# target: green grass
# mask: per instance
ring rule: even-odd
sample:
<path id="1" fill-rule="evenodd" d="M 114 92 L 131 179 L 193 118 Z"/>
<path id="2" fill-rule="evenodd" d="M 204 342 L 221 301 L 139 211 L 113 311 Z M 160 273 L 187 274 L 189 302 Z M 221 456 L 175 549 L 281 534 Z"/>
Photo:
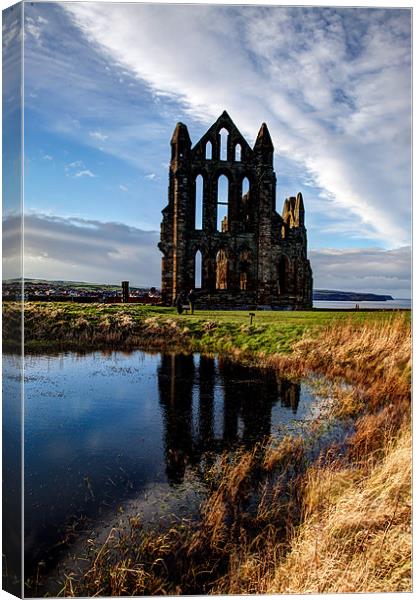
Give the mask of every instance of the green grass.
<path id="1" fill-rule="evenodd" d="M 185 323 L 192 330 L 201 330 L 205 323 L 212 321 L 216 324 L 215 328 L 201 338 L 199 346 L 203 349 L 208 348 L 219 349 L 220 345 L 226 349 L 235 347 L 245 351 L 269 354 L 290 352 L 293 344 L 299 340 L 304 334 L 319 335 L 322 329 L 333 324 L 337 325 L 344 322 L 351 322 L 360 324 L 373 321 L 385 321 L 393 317 L 392 313 L 380 312 L 362 312 L 358 313 L 338 312 L 292 311 L 260 311 L 256 312 L 251 326 L 248 312 L 240 311 L 200 311 L 194 315 L 183 316 L 178 320 Z"/>
<path id="2" fill-rule="evenodd" d="M 319 335 L 323 329 L 345 323 L 362 324 L 372 322 L 386 323 L 400 312 L 361 311 L 357 312 L 314 311 L 256 311 L 251 326 L 249 311 L 215 311 L 199 310 L 193 315 L 186 314 L 178 315 L 174 308 L 135 305 L 127 305 L 27 302 L 25 306 L 25 347 L 29 350 L 51 349 L 131 348 L 136 347 L 211 352 L 239 352 L 243 354 L 285 354 L 291 352 L 293 345 L 307 334 L 312 337 Z M 15 337 L 20 315 L 18 303 L 3 303 L 5 349 L 10 348 Z M 406 319 L 410 319 L 410 312 L 399 313 Z"/>

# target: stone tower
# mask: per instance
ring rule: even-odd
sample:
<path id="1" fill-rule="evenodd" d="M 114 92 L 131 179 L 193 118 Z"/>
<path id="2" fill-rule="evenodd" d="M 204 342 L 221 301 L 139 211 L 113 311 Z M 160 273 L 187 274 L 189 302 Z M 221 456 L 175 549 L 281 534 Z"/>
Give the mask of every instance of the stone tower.
<path id="1" fill-rule="evenodd" d="M 276 211 L 276 177 L 273 167 L 273 145 L 266 123 L 262 124 L 253 149 L 248 144 L 225 110 L 193 148 L 187 128 L 183 123 L 177 123 L 171 141 L 171 159 L 169 173 L 168 205 L 164 208 L 159 247 L 163 254 L 162 265 L 162 295 L 165 303 L 172 304 L 179 293 L 195 289 L 198 300 L 197 306 L 212 308 L 247 308 L 259 306 L 277 308 L 308 308 L 312 306 L 312 273 L 307 254 L 307 238 L 304 220 L 305 209 L 301 193 L 285 200 L 282 217 Z"/>

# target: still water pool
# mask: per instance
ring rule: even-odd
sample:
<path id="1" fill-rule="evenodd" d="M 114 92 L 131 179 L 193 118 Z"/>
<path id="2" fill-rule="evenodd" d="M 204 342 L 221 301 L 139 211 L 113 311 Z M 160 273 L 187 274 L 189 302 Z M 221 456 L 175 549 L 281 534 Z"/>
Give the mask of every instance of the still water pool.
<path id="1" fill-rule="evenodd" d="M 28 569 L 46 557 L 53 558 L 54 548 L 64 538 L 70 523 L 84 516 L 93 522 L 133 498 L 152 499 L 153 491 L 163 488 L 183 490 L 185 485 L 204 489 L 205 473 L 217 454 L 243 445 L 247 447 L 269 435 L 280 436 L 316 415 L 318 403 L 308 385 L 283 379 L 274 371 L 240 366 L 219 358 L 210 358 L 198 355 L 153 354 L 136 351 L 128 353 L 123 352 L 29 356 L 25 357 L 24 452 L 25 551 Z M 8 381 L 5 367 L 6 385 L 18 385 L 12 378 Z"/>

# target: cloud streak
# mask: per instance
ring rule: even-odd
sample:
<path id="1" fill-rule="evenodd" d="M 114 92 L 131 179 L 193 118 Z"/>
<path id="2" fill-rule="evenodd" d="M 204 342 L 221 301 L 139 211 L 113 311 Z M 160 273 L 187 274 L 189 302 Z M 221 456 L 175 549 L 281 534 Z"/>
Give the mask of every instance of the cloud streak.
<path id="1" fill-rule="evenodd" d="M 90 137 L 101 142 L 105 141 L 107 140 L 109 136 L 99 131 L 90 131 L 89 134 Z"/>
<path id="2" fill-rule="evenodd" d="M 87 169 L 85 170 L 79 171 L 74 174 L 74 177 L 78 178 L 83 177 L 85 177 L 94 178 L 98 176 L 93 173 L 93 172 Z"/>

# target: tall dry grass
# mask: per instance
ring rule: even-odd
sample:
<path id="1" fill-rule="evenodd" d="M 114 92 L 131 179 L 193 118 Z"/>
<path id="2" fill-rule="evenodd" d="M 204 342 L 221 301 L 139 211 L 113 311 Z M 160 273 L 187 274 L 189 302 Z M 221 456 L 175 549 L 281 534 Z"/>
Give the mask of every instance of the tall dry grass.
<path id="1" fill-rule="evenodd" d="M 302 375 L 313 371 L 333 379 L 351 382 L 351 387 L 341 386 L 335 411 L 339 419 L 349 418 L 353 425 L 343 443 L 324 448 L 313 464 L 308 464 L 303 439 L 285 438 L 278 448 L 268 444 L 230 458 L 225 457 L 217 463 L 211 476 L 212 490 L 202 508 L 200 520 L 159 532 L 146 531 L 135 522 L 128 532 L 120 532 L 94 551 L 89 568 L 80 574 L 67 576 L 62 593 L 69 596 L 162 594 L 370 592 L 377 591 L 394 592 L 411 590 L 411 453 L 410 408 L 411 338 L 409 325 L 402 316 L 387 323 L 344 324 L 330 328 L 319 338 L 304 337 L 294 348 L 291 356 L 274 356 L 264 360 L 282 371 Z"/>
<path id="2" fill-rule="evenodd" d="M 326 468 L 312 467 L 307 474 L 305 483 L 303 522 L 293 539 L 287 557 L 273 569 L 265 588 L 267 593 L 392 592 L 411 591 L 411 432 L 404 428 L 397 438 L 387 440 L 382 461 L 374 464 L 369 471 L 365 468 L 336 468 L 332 465 Z"/>
<path id="3" fill-rule="evenodd" d="M 354 389 L 341 392 L 337 413 L 340 417 L 353 416 L 353 407 L 357 412 L 354 432 L 346 441 L 344 455 L 328 452 L 312 465 L 299 481 L 301 497 L 301 516 L 299 524 L 295 521 L 288 530 L 289 542 L 284 555 L 269 561 L 276 547 L 266 538 L 265 556 L 250 554 L 240 564 L 239 572 L 246 575 L 237 580 L 237 572 L 225 578 L 218 590 L 227 593 L 294 593 L 411 591 L 411 439 L 410 416 L 411 338 L 410 325 L 399 317 L 386 324 L 367 324 L 362 327 L 349 323 L 337 328 L 330 328 L 318 339 L 303 338 L 296 346 L 292 357 L 273 357 L 269 360 L 277 366 L 301 374 L 310 369 L 332 378 L 339 377 L 356 384 Z"/>

